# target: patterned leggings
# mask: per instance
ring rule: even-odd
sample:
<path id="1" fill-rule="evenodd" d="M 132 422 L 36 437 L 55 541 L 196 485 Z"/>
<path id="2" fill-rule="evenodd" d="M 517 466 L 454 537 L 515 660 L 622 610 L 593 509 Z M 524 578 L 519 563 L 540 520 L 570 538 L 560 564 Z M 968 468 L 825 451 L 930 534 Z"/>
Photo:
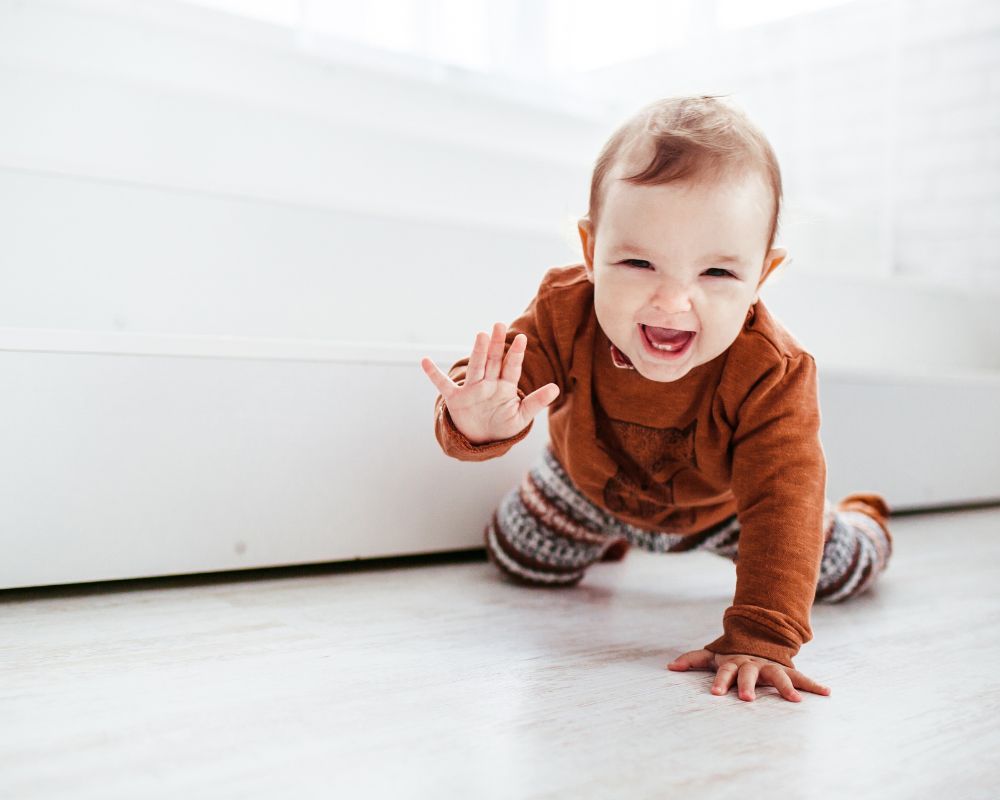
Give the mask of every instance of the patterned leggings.
<path id="1" fill-rule="evenodd" d="M 704 549 L 736 561 L 740 529 L 736 515 L 702 532 L 688 535 L 642 530 L 612 516 L 586 498 L 576 489 L 548 446 L 537 464 L 529 470 L 520 484 L 505 494 L 485 530 L 485 543 L 490 560 L 511 581 L 538 586 L 573 586 L 583 578 L 586 568 L 597 561 L 619 560 L 631 545 L 650 552 L 679 552 Z M 864 592 L 885 568 L 892 551 L 891 537 L 873 517 L 859 511 L 834 508 L 827 497 L 824 518 L 826 536 L 815 600 L 835 603 Z"/>

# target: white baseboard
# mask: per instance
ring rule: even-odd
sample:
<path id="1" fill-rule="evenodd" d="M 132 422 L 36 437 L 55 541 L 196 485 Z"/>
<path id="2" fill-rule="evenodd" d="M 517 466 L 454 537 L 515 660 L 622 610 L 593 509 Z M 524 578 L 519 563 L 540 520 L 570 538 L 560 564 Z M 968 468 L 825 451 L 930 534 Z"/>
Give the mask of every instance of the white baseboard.
<path id="1" fill-rule="evenodd" d="M 503 493 L 516 484 L 544 445 L 548 429 L 542 416 L 529 437 L 500 459 L 468 464 L 443 456 L 433 435 L 433 389 L 418 365 L 423 354 L 447 365 L 463 354 L 457 350 L 334 343 L 140 335 L 0 330 L 0 441 L 0 536 L 6 556 L 0 562 L 0 588 L 144 577 L 439 552 L 480 546 L 483 526 Z M 864 489 L 882 491 L 896 509 L 1000 497 L 1000 427 L 986 423 L 1000 407 L 1000 376 L 910 380 L 821 369 L 823 436 L 829 467 L 828 495 Z"/>

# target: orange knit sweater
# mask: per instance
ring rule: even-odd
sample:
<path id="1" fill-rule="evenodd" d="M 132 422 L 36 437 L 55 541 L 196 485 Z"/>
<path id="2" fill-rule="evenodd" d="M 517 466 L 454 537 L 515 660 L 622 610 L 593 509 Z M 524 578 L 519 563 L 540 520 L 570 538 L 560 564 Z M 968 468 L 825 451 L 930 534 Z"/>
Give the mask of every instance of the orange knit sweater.
<path id="1" fill-rule="evenodd" d="M 592 288 L 582 264 L 548 269 L 533 300 L 506 332 L 507 348 L 517 333 L 527 334 L 527 345 L 518 392 L 523 396 L 552 381 L 561 391 L 547 412 L 552 449 L 578 490 L 617 518 L 644 529 L 677 533 L 697 533 L 737 513 L 740 528 L 735 597 L 723 617 L 723 635 L 704 646 L 714 652 L 756 655 L 790 666 L 801 645 L 811 639 L 810 616 L 822 556 L 826 467 L 820 432 L 816 362 L 758 300 L 734 343 L 723 353 L 672 383 L 646 380 L 611 343 L 596 320 Z M 435 404 L 435 434 L 446 455 L 475 462 L 499 456 L 527 435 L 531 427 L 504 441 L 473 445 L 456 429 L 439 394 Z M 462 358 L 447 373 L 461 385 L 469 358 Z"/>

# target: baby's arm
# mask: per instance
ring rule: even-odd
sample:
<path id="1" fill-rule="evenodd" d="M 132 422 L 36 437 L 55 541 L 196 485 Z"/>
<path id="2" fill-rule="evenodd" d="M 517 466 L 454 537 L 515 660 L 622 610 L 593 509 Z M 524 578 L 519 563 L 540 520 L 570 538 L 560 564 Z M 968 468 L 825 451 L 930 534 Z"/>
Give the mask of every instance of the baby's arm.
<path id="1" fill-rule="evenodd" d="M 823 550 L 823 521 L 826 475 L 826 466 L 819 434 L 820 423 L 816 364 L 811 355 L 806 353 L 785 358 L 756 383 L 739 409 L 733 440 L 732 483 L 740 525 L 736 589 L 733 604 L 725 611 L 723 622 L 725 634 L 704 647 L 717 654 L 747 654 L 768 659 L 789 667 L 800 646 L 811 639 L 810 612 L 814 600 Z"/>
<path id="2" fill-rule="evenodd" d="M 801 700 L 797 688 L 827 696 L 831 690 L 795 669 L 792 660 L 802 644 L 811 639 L 809 620 L 823 548 L 822 518 L 825 495 L 826 467 L 819 435 L 819 416 L 815 361 L 805 353 L 787 358 L 758 380 L 740 407 L 733 442 L 732 484 L 740 523 L 736 590 L 733 604 L 726 610 L 723 622 L 725 634 L 701 649 L 684 653 L 666 666 L 672 670 L 715 669 L 712 694 L 724 694 L 735 681 L 741 700 L 753 701 L 756 683 L 774 685 L 782 697 L 793 702 Z"/>

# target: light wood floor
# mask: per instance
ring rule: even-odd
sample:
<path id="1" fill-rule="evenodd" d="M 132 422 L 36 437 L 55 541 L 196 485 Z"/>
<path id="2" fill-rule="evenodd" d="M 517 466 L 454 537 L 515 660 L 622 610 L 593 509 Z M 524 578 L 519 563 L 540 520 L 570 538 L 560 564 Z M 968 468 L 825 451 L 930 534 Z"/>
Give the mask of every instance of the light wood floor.
<path id="1" fill-rule="evenodd" d="M 829 698 L 804 693 L 802 703 L 785 702 L 772 687 L 760 687 L 754 703 L 708 693 L 712 672 L 668 672 L 666 662 L 715 638 L 734 586 L 734 565 L 708 553 L 657 555 L 633 551 L 623 563 L 595 565 L 575 590 L 528 589 L 504 583 L 482 556 L 368 568 L 322 567 L 1 592 L 0 606 L 0 798 L 305 797 L 552 798 L 741 797 L 820 798 L 997 798 L 1000 792 L 1000 509 L 981 509 L 893 519 L 897 551 L 881 583 L 861 599 L 813 609 L 814 638 L 797 656 L 796 667 L 832 688 Z"/>

